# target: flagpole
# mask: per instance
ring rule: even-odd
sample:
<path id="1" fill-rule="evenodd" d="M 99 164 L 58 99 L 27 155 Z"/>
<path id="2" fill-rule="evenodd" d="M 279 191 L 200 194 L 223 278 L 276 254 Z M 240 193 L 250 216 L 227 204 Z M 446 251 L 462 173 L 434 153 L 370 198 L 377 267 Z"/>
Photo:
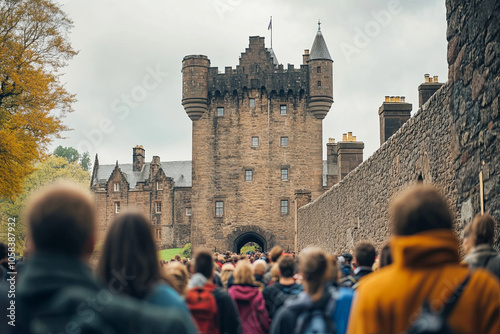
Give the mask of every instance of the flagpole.
<path id="1" fill-rule="evenodd" d="M 272 45 L 273 38 L 272 37 L 272 33 L 273 29 L 272 24 L 272 16 L 270 17 L 271 31 L 271 50 L 273 48 Z"/>

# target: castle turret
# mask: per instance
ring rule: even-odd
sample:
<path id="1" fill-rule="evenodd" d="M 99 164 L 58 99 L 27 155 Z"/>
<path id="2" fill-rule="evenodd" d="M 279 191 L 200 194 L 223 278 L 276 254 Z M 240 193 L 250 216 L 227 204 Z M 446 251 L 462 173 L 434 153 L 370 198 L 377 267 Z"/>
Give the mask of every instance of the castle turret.
<path id="1" fill-rule="evenodd" d="M 323 119 L 330 109 L 333 102 L 333 61 L 328 50 L 327 46 L 320 29 L 320 23 L 318 23 L 318 30 L 307 61 L 309 68 L 309 84 L 310 96 L 308 102 L 308 110 L 313 113 L 316 118 Z"/>
<path id="2" fill-rule="evenodd" d="M 182 64 L 183 84 L 183 93 L 182 104 L 189 117 L 194 121 L 199 119 L 208 109 L 208 69 L 210 65 L 210 61 L 205 55 L 192 55 L 184 57 Z"/>

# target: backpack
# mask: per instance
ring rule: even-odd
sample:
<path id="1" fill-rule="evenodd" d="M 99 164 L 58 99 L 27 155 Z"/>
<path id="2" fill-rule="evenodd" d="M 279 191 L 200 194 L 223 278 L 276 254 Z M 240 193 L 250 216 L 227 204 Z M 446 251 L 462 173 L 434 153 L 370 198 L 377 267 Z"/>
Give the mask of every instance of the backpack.
<path id="1" fill-rule="evenodd" d="M 274 298 L 274 303 L 272 307 L 271 314 L 274 315 L 282 305 L 284 305 L 285 301 L 293 297 L 298 295 L 303 290 L 301 285 L 297 285 L 299 286 L 292 287 L 286 286 L 281 290 L 280 289 Z"/>
<path id="2" fill-rule="evenodd" d="M 447 320 L 463 291 L 470 278 L 470 274 L 469 274 L 445 303 L 440 312 L 435 312 L 431 309 L 427 300 L 423 303 L 421 312 L 418 318 L 412 325 L 406 334 L 454 334 L 447 324 Z"/>
<path id="3" fill-rule="evenodd" d="M 211 293 L 215 288 L 215 284 L 207 284 L 202 287 L 195 287 L 188 290 L 186 297 L 186 303 L 197 325 L 198 329 L 201 334 L 219 334 L 219 316 L 215 296 Z"/>
<path id="4" fill-rule="evenodd" d="M 298 315 L 295 329 L 295 334 L 335 334 L 335 324 L 333 318 L 333 314 L 337 300 L 337 291 L 330 291 L 331 295 L 325 309 L 311 308 L 305 310 Z"/>

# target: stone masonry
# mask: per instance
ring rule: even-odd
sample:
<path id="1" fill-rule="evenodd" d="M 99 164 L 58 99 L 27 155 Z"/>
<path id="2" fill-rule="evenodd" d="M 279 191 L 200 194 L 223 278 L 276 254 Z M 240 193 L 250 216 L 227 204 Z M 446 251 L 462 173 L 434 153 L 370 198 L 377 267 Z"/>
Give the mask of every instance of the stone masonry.
<path id="1" fill-rule="evenodd" d="M 446 0 L 448 28 L 447 32 L 449 73 L 447 82 L 423 104 L 415 116 L 410 119 L 367 160 L 315 201 L 299 209 L 297 221 L 298 250 L 310 245 L 315 245 L 332 252 L 350 251 L 358 240 L 371 240 L 379 249 L 391 236 L 387 211 L 389 201 L 404 188 L 416 182 L 433 183 L 440 187 L 447 198 L 454 214 L 457 234 L 482 208 L 500 221 L 500 172 L 499 103 L 500 83 L 499 79 L 500 59 L 500 2 L 492 0 Z M 500 246 L 497 227 L 496 247 Z"/>

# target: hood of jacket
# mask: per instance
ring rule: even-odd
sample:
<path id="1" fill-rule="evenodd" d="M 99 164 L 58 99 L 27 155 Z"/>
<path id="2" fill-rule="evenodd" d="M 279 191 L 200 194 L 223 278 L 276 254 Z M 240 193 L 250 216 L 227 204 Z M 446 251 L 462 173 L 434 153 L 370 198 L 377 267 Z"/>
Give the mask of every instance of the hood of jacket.
<path id="1" fill-rule="evenodd" d="M 394 260 L 394 265 L 404 267 L 416 269 L 440 266 L 451 263 L 459 263 L 459 241 L 452 231 L 447 229 L 434 230 L 422 232 L 411 236 L 394 236 L 390 242 L 391 249 Z"/>
<path id="2" fill-rule="evenodd" d="M 232 298 L 238 301 L 251 301 L 258 295 L 259 291 L 258 287 L 257 286 L 247 285 L 234 285 L 230 288 Z"/>

